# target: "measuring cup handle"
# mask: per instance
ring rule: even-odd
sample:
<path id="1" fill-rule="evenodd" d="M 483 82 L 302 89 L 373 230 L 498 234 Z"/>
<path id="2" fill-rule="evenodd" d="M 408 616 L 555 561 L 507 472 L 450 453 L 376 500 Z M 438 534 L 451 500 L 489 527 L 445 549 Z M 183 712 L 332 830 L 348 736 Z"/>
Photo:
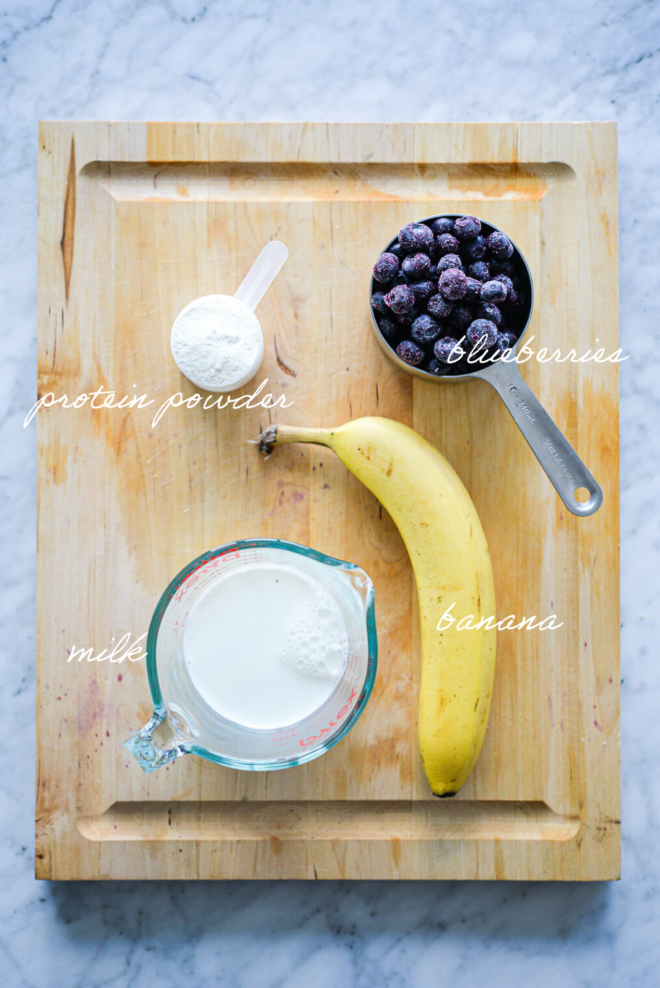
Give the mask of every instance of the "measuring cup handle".
<path id="1" fill-rule="evenodd" d="M 588 516 L 594 514 L 602 504 L 603 494 L 599 485 L 521 376 L 516 363 L 512 360 L 499 360 L 489 368 L 488 374 L 482 378 L 495 388 L 568 510 L 579 516 Z M 578 488 L 586 488 L 590 495 L 586 503 L 576 500 L 575 493 Z"/>

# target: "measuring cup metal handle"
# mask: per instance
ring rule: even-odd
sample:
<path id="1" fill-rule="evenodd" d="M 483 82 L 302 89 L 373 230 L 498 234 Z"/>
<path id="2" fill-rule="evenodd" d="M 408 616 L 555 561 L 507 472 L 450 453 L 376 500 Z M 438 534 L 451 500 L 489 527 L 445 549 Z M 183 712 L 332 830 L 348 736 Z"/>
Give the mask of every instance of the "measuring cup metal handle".
<path id="1" fill-rule="evenodd" d="M 515 362 L 501 360 L 493 364 L 482 378 L 495 388 L 568 510 L 579 516 L 593 515 L 603 503 L 602 489 L 548 414 L 522 377 Z M 576 501 L 575 492 L 578 488 L 586 488 L 590 496 L 586 502 Z"/>

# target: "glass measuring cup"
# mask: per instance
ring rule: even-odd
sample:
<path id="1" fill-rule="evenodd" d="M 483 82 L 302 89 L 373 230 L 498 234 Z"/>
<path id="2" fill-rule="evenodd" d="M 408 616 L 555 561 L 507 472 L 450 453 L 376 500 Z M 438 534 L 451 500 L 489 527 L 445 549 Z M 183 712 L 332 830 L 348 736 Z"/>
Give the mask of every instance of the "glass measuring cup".
<path id="1" fill-rule="evenodd" d="M 155 711 L 146 725 L 124 743 L 146 773 L 154 770 L 190 752 L 220 765 L 248 771 L 270 771 L 298 765 L 318 757 L 342 739 L 358 720 L 371 694 L 377 667 L 377 639 L 374 608 L 374 587 L 368 576 L 356 565 L 338 560 L 299 544 L 273 539 L 254 539 L 234 542 L 214 549 L 193 560 L 171 582 L 159 600 L 153 615 L 147 638 L 147 671 Z M 343 675 L 326 701 L 313 713 L 297 723 L 266 730 L 245 727 L 220 715 L 196 691 L 184 660 L 183 639 L 186 623 L 195 603 L 212 583 L 233 568 L 261 562 L 282 563 L 296 567 L 322 582 L 341 610 L 348 634 L 348 656 Z"/>
<path id="2" fill-rule="evenodd" d="M 513 244 L 514 252 L 513 259 L 517 260 L 521 268 L 522 289 L 528 301 L 528 309 L 525 322 L 509 356 L 504 360 L 499 359 L 487 364 L 475 364 L 475 371 L 438 377 L 430 372 L 413 366 L 400 359 L 381 334 L 373 307 L 369 305 L 374 330 L 379 344 L 390 360 L 403 370 L 422 379 L 435 382 L 455 382 L 473 378 L 484 380 L 496 390 L 568 510 L 577 516 L 589 516 L 598 510 L 603 500 L 602 489 L 521 376 L 514 358 L 531 320 L 534 298 L 531 272 L 524 256 L 509 235 L 491 223 L 480 220 L 484 237 L 495 231 L 504 233 Z M 441 217 L 456 219 L 461 213 L 446 213 L 428 217 L 417 222 L 428 224 Z M 589 495 L 587 501 L 578 501 L 576 491 L 586 489 Z M 380 288 L 372 276 L 370 284 L 370 296 Z M 397 241 L 395 236 L 382 251 L 386 251 Z"/>

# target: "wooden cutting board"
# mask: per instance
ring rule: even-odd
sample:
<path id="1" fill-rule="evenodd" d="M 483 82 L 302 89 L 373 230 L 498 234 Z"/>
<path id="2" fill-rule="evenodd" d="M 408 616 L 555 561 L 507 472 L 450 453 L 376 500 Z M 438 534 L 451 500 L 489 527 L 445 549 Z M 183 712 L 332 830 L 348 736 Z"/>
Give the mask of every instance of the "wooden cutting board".
<path id="1" fill-rule="evenodd" d="M 605 490 L 604 506 L 584 520 L 568 514 L 493 390 L 480 380 L 450 385 L 421 382 L 392 366 L 373 340 L 367 298 L 370 268 L 380 248 L 406 222 L 441 212 L 474 212 L 509 232 L 530 262 L 537 294 L 529 336 L 553 350 L 617 350 L 617 132 L 614 124 L 173 124 L 47 122 L 39 131 L 39 393 L 72 398 L 99 389 L 154 399 L 149 408 L 95 410 L 57 406 L 39 411 L 37 876 L 55 879 L 188 878 L 612 879 L 619 876 L 618 372 L 616 363 L 526 363 L 523 374 Z M 375 582 L 380 656 L 374 695 L 353 733 L 324 757 L 297 769 L 267 774 L 238 773 L 189 756 L 147 777 L 121 745 L 152 713 L 145 663 L 68 662 L 73 645 L 101 652 L 125 635 L 142 636 L 164 586 L 190 559 L 215 545 L 245 537 L 282 537 L 362 565 Z M 476 502 L 492 552 L 500 617 L 557 614 L 560 630 L 500 632 L 495 693 L 485 746 L 472 776 L 455 800 L 434 800 L 423 775 L 416 745 L 418 654 L 413 579 L 403 542 L 380 505 L 327 449 L 286 446 L 266 462 L 249 443 L 270 420 L 329 426 L 373 413 L 400 419 L 434 443 L 453 464 Z M 194 395 L 169 356 L 169 331 L 178 310 L 198 295 L 234 291 L 264 242 L 277 237 L 288 245 L 290 258 L 259 309 L 267 349 L 258 382 L 293 404 L 284 410 L 172 408 L 152 427 L 153 412 L 172 394 Z"/>

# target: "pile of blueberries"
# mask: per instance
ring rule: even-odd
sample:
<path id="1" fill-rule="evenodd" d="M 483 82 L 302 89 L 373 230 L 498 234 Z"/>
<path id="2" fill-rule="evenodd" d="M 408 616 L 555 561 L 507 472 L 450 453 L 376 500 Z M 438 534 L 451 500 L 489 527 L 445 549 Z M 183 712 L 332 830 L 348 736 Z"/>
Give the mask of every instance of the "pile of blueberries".
<path id="1" fill-rule="evenodd" d="M 474 216 L 460 215 L 407 224 L 374 265 L 371 302 L 381 334 L 402 360 L 436 376 L 458 375 L 475 371 L 501 356 L 514 346 L 526 323 L 529 310 L 524 288 L 527 283 L 523 264 L 509 239 L 500 231 L 482 232 L 482 222 Z"/>

